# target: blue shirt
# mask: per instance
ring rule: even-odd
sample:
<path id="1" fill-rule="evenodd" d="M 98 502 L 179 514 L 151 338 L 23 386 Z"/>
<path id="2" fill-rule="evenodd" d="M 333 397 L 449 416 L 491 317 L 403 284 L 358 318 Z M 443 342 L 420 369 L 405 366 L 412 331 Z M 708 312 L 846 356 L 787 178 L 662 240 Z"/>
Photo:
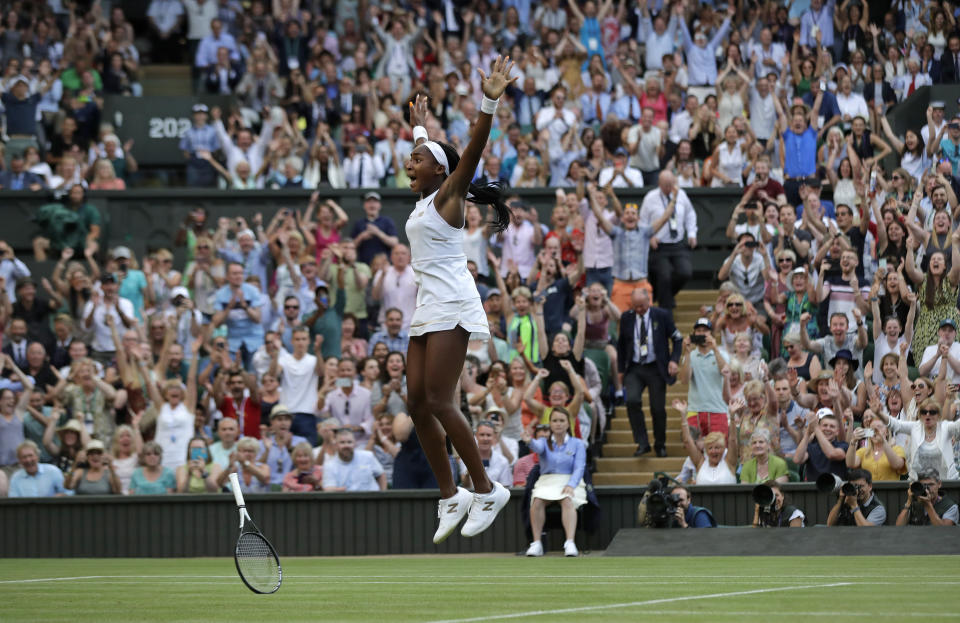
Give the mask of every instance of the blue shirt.
<path id="1" fill-rule="evenodd" d="M 653 233 L 649 226 L 642 226 L 638 224 L 637 228 L 630 230 L 617 225 L 613 228 L 610 235 L 612 239 L 614 261 L 612 274 L 615 279 L 630 281 L 646 279 L 648 275 L 649 241 Z"/>
<path id="2" fill-rule="evenodd" d="M 355 450 L 353 458 L 349 463 L 344 463 L 337 454 L 325 460 L 323 467 L 323 488 L 331 487 L 344 488 L 348 491 L 379 491 L 380 488 L 376 478 L 384 473 L 383 467 L 371 452 L 363 450 Z"/>
<path id="3" fill-rule="evenodd" d="M 293 462 L 289 450 L 285 447 L 278 446 L 275 442 L 271 444 L 266 463 L 270 468 L 270 473 L 269 484 L 274 485 L 281 485 L 285 474 L 293 469 Z M 291 435 L 290 448 L 294 448 L 300 443 L 308 441 L 304 438 L 296 435 Z M 261 439 L 258 457 L 263 455 L 264 445 Z"/>
<path id="4" fill-rule="evenodd" d="M 787 129 L 784 133 L 784 142 L 785 158 L 784 173 L 788 178 L 807 177 L 815 175 L 816 171 L 816 160 L 817 132 L 808 126 L 801 134 L 797 134 L 791 129 Z"/>
<path id="5" fill-rule="evenodd" d="M 357 261 L 370 265 L 373 258 L 379 253 L 384 253 L 389 257 L 391 250 L 380 238 L 374 235 L 364 240 L 357 245 Z M 395 222 L 390 218 L 382 215 L 371 221 L 365 217 L 355 223 L 351 231 L 351 238 L 355 239 L 366 230 L 368 222 L 374 224 L 387 236 L 398 236 Z"/>
<path id="6" fill-rule="evenodd" d="M 9 497 L 49 497 L 60 494 L 66 494 L 67 492 L 64 486 L 64 476 L 60 469 L 51 464 L 39 463 L 37 473 L 32 476 L 27 474 L 25 470 L 21 469 L 14 473 L 10 481 L 9 492 Z"/>
<path id="7" fill-rule="evenodd" d="M 829 91 L 823 91 L 821 99 L 821 104 L 819 110 L 819 116 L 823 118 L 826 122 L 836 116 L 841 116 L 841 112 L 835 95 Z M 815 98 L 812 92 L 807 92 L 802 97 L 803 102 L 808 106 L 812 108 L 815 102 Z"/>
<path id="8" fill-rule="evenodd" d="M 256 242 L 254 248 L 249 252 L 244 254 L 242 251 L 234 251 L 226 249 L 218 249 L 219 256 L 227 262 L 241 263 L 244 267 L 245 277 L 249 277 L 254 276 L 260 279 L 260 284 L 268 284 L 267 271 L 267 267 L 271 258 L 268 245 L 264 245 Z"/>
<path id="9" fill-rule="evenodd" d="M 534 439 L 529 444 L 530 450 L 538 454 L 541 468 L 541 474 L 571 474 L 567 485 L 575 489 L 582 479 L 586 463 L 586 451 L 584 442 L 577 438 L 567 435 L 563 443 L 550 448 L 546 438 Z"/>
<path id="10" fill-rule="evenodd" d="M 941 140 L 940 149 L 942 156 L 950 161 L 952 168 L 952 172 L 955 177 L 960 171 L 957 166 L 960 165 L 960 145 L 956 145 L 947 135 Z"/>
<path id="11" fill-rule="evenodd" d="M 191 126 L 180 140 L 179 147 L 181 151 L 189 152 L 193 157 L 197 157 L 196 152 L 202 150 L 213 152 L 220 148 L 220 143 L 217 131 L 214 127 L 208 124 L 201 126 Z"/>
<path id="12" fill-rule="evenodd" d="M 406 355 L 409 342 L 409 334 L 405 331 L 401 330 L 396 337 L 391 337 L 385 329 L 374 333 L 371 337 L 368 343 L 368 354 L 372 356 L 375 345 L 382 342 L 387 345 L 390 351 L 395 351 L 400 352 Z"/>
<path id="13" fill-rule="evenodd" d="M 689 528 L 713 528 L 715 526 L 705 508 L 690 505 L 685 512 L 685 521 Z"/>
<path id="14" fill-rule="evenodd" d="M 41 96 L 37 94 L 30 95 L 21 100 L 17 98 L 10 92 L 4 92 L 1 97 L 7 122 L 7 134 L 12 135 L 36 135 L 36 112 Z"/>
<path id="15" fill-rule="evenodd" d="M 225 321 L 230 352 L 234 352 L 240 349 L 241 345 L 245 345 L 248 352 L 253 353 L 264 343 L 264 332 L 261 324 L 254 321 L 243 308 L 238 307 L 229 311 Z M 254 308 L 260 307 L 262 303 L 262 295 L 259 290 L 250 284 L 244 283 L 242 287 L 243 298 L 247 305 Z M 222 311 L 226 309 L 232 298 L 232 291 L 229 285 L 225 285 L 216 292 L 214 305 L 215 311 Z"/>
<path id="16" fill-rule="evenodd" d="M 119 297 L 128 299 L 133 305 L 135 314 L 138 320 L 143 322 L 143 315 L 144 304 L 143 289 L 148 285 L 144 274 L 141 270 L 129 269 L 119 288 Z"/>
<path id="17" fill-rule="evenodd" d="M 705 47 L 697 46 L 694 42 L 684 19 L 679 20 L 682 35 L 682 39 L 687 59 L 688 79 L 690 86 L 714 86 L 717 78 L 717 68 L 716 49 L 729 32 L 732 22 L 728 16 L 723 22 L 720 28 L 714 36 Z"/>

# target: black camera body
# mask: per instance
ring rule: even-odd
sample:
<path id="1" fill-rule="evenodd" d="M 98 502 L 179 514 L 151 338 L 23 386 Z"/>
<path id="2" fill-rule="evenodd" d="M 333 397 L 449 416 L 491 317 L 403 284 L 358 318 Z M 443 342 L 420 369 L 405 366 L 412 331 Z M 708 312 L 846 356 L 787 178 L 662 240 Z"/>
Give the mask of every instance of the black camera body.
<path id="1" fill-rule="evenodd" d="M 927 496 L 929 492 L 928 486 L 918 481 L 910 483 L 909 487 L 915 498 L 916 497 Z"/>
<path id="2" fill-rule="evenodd" d="M 640 504 L 641 508 L 640 518 L 642 526 L 652 528 L 672 528 L 677 527 L 675 514 L 679 504 L 679 500 L 676 494 L 668 493 L 666 479 L 654 480 L 650 482 Z"/>
<path id="3" fill-rule="evenodd" d="M 706 344 L 706 335 L 698 334 L 692 334 L 690 337 L 691 342 L 693 345 L 700 346 Z"/>

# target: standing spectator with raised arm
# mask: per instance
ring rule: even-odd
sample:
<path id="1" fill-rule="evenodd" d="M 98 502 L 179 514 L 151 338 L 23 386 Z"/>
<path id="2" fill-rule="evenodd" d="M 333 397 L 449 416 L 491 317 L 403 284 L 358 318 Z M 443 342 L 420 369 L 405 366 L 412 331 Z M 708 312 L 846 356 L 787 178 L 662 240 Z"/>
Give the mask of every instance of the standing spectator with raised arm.
<path id="1" fill-rule="evenodd" d="M 658 180 L 658 187 L 645 195 L 640 210 L 640 222 L 642 226 L 651 227 L 673 203 L 674 214 L 659 230 L 655 230 L 650 242 L 651 250 L 651 270 L 655 295 L 660 306 L 672 316 L 672 310 L 676 305 L 674 297 L 692 276 L 693 271 L 689 252 L 697 247 L 697 216 L 689 199 L 684 191 L 677 187 L 676 179 L 670 171 L 662 171 Z"/>
<path id="2" fill-rule="evenodd" d="M 783 146 L 780 152 L 780 164 L 784 172 L 784 188 L 788 204 L 799 206 L 802 202 L 799 192 L 802 180 L 815 175 L 817 171 L 817 132 L 819 125 L 819 113 L 823 92 L 814 100 L 813 108 L 809 111 L 804 105 L 796 104 L 790 107 L 789 119 L 777 97 L 774 101 L 780 121 L 780 138 Z"/>
<path id="3" fill-rule="evenodd" d="M 637 36 L 638 42 L 645 44 L 645 69 L 663 69 L 662 56 L 674 53 L 675 47 L 676 31 L 678 22 L 683 20 L 683 3 L 679 2 L 674 5 L 669 17 L 669 22 L 660 11 L 657 16 L 651 20 L 648 4 L 648 0 L 640 0 L 639 5 L 641 16 Z"/>
<path id="4" fill-rule="evenodd" d="M 227 327 L 227 335 L 230 352 L 235 355 L 240 353 L 244 367 L 248 367 L 253 354 L 263 342 L 263 329 L 261 325 L 262 294 L 255 286 L 244 282 L 244 267 L 241 263 L 231 262 L 227 268 L 227 283 L 216 292 L 214 302 L 215 313 L 211 322 L 212 326 L 217 327 L 225 323 Z"/>
<path id="5" fill-rule="evenodd" d="M 255 140 L 251 130 L 240 125 L 241 119 L 239 115 L 229 117 L 232 129 L 237 129 L 233 138 L 227 130 L 221 118 L 222 113 L 219 107 L 214 107 L 211 112 L 213 120 L 213 126 L 217 133 L 220 145 L 227 159 L 227 168 L 231 175 L 236 175 L 236 167 L 241 162 L 246 162 L 252 171 L 258 171 L 262 166 L 265 152 L 271 140 L 275 126 L 275 116 L 281 112 L 266 115 L 259 134 Z"/>
<path id="6" fill-rule="evenodd" d="M 193 125 L 183 136 L 180 141 L 179 147 L 187 161 L 186 170 L 186 180 L 187 186 L 196 187 L 209 187 L 214 185 L 217 179 L 215 169 L 205 157 L 220 149 L 221 145 L 215 129 L 207 123 L 210 109 L 204 104 L 195 104 L 192 108 Z"/>
<path id="7" fill-rule="evenodd" d="M 304 437 L 313 445 L 317 445 L 316 411 L 317 407 L 317 390 L 319 378 L 323 375 L 323 360 L 318 352 L 323 341 L 319 334 L 314 340 L 315 356 L 308 353 L 310 342 L 310 330 L 306 327 L 297 327 L 292 332 L 293 352 L 289 353 L 277 344 L 271 359 L 270 374 L 281 379 L 280 393 L 282 401 L 291 412 L 293 419 L 291 430 L 294 434 Z"/>
<path id="8" fill-rule="evenodd" d="M 731 27 L 731 21 L 737 10 L 737 3 L 729 3 L 728 8 L 728 14 L 709 42 L 707 32 L 699 29 L 692 38 L 685 19 L 680 19 L 681 39 L 686 55 L 690 93 L 698 96 L 699 100 L 704 100 L 708 94 L 716 94 L 715 86 L 717 78 L 717 71 L 716 52 L 717 48 L 726 37 Z"/>
<path id="9" fill-rule="evenodd" d="M 801 15 L 799 44 L 815 52 L 824 49 L 831 52 L 834 44 L 834 20 L 835 4 L 834 0 L 810 0 L 809 9 Z"/>

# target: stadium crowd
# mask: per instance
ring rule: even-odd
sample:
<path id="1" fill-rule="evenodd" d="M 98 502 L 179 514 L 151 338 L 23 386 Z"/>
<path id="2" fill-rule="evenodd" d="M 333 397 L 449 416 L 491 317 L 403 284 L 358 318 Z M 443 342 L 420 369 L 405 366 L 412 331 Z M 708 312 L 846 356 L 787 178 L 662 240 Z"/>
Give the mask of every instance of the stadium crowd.
<path id="1" fill-rule="evenodd" d="M 9 2 L 0 33 L 5 144 L 3 190 L 62 190 L 62 204 L 43 216 L 32 254 L 57 261 L 51 274 L 34 275 L 9 244 L 0 243 L 0 312 L 5 328 L 0 403 L 0 488 L 13 494 L 217 492 L 236 471 L 246 491 L 354 491 L 435 486 L 406 411 L 404 358 L 418 286 L 396 222 L 381 213 L 380 188 L 408 186 L 405 162 L 413 144 L 406 107 L 416 92 L 430 95 L 429 136 L 463 148 L 478 113 L 478 70 L 505 52 L 517 60 L 518 80 L 499 107 L 477 179 L 516 188 L 557 187 L 548 224 L 539 222 L 538 207 L 511 197 L 512 222 L 503 234 L 489 235 L 487 206 L 467 206 L 465 251 L 490 321 L 492 341 L 471 343 L 458 394 L 493 480 L 524 487 L 532 469 L 590 477 L 586 452 L 565 463 L 553 452 L 556 414 L 596 457 L 613 406 L 625 402 L 639 455 L 666 456 L 666 386 L 689 382 L 689 400 L 675 402 L 689 458 L 678 480 L 700 484 L 783 482 L 832 474 L 866 481 L 956 479 L 960 454 L 960 345 L 956 341 L 960 271 L 960 118 L 946 119 L 944 102 L 930 102 L 925 118 L 898 136 L 884 115 L 922 85 L 960 83 L 958 9 L 947 2 L 732 2 L 649 1 L 351 2 L 151 0 L 146 30 L 134 30 L 121 3 Z M 197 104 L 180 144 L 190 187 L 316 189 L 305 208 L 211 221 L 203 209 L 193 210 L 176 235 L 187 262 L 175 267 L 173 249 L 105 248 L 99 214 L 86 198 L 86 190 L 122 190 L 137 177 L 133 150 L 100 115 L 103 94 L 140 95 L 138 47 L 149 61 L 191 63 L 196 91 L 235 97 L 229 110 Z M 698 217 L 684 188 L 742 187 L 726 231 L 734 248 L 719 270 L 720 294 L 687 336 L 673 325 L 675 296 L 692 276 Z M 957 506 L 928 486 L 915 521 L 957 522 Z M 323 189 L 364 187 L 362 214 L 348 215 Z M 618 188 L 646 188 L 642 203 L 620 203 Z M 646 431 L 642 403 L 645 390 L 653 417 L 653 444 Z"/>

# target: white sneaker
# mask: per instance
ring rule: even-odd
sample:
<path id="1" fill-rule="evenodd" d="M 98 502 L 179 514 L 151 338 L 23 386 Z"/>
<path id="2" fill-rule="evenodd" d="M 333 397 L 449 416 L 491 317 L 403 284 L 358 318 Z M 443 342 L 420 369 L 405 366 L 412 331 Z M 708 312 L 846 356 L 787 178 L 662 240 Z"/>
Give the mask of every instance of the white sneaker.
<path id="1" fill-rule="evenodd" d="M 531 543 L 527 550 L 525 555 L 529 557 L 542 557 L 544 553 L 542 542 L 538 540 Z"/>
<path id="2" fill-rule="evenodd" d="M 576 557 L 580 554 L 573 540 L 567 540 L 564 544 L 564 555 L 567 557 Z"/>
<path id="3" fill-rule="evenodd" d="M 461 531 L 461 535 L 465 537 L 473 537 L 487 529 L 492 523 L 501 509 L 506 505 L 510 498 L 510 492 L 500 483 L 495 482 L 493 490 L 487 494 L 474 493 L 469 515 Z"/>
<path id="4" fill-rule="evenodd" d="M 457 492 L 453 497 L 439 500 L 438 510 L 439 525 L 433 539 L 435 545 L 443 542 L 455 529 L 468 513 L 475 496 L 467 490 L 459 486 Z"/>

